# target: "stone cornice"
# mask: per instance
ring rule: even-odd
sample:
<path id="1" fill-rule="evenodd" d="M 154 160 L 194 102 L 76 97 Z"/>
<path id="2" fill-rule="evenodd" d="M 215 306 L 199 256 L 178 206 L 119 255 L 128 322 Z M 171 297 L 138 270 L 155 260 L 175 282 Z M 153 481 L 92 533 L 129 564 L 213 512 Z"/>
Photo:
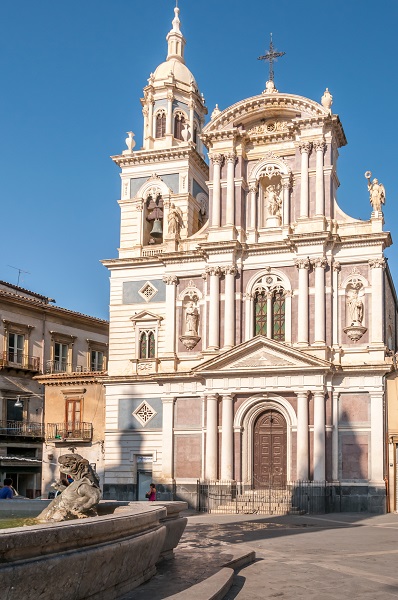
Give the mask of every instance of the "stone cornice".
<path id="1" fill-rule="evenodd" d="M 377 233 L 368 233 L 345 236 L 339 235 L 339 242 L 336 242 L 346 247 L 373 246 L 382 243 L 384 249 L 392 245 L 392 240 L 390 232 L 383 232 L 385 231 Z"/>
<path id="2" fill-rule="evenodd" d="M 188 146 L 153 150 L 142 150 L 134 152 L 130 155 L 119 155 L 111 156 L 112 160 L 120 167 L 123 167 L 137 165 L 154 165 L 158 163 L 167 162 L 175 160 L 188 159 L 193 159 L 197 166 L 204 171 L 208 175 L 208 165 L 198 153 L 192 144 Z"/>
<path id="3" fill-rule="evenodd" d="M 99 371 L 97 372 L 88 372 L 83 374 L 79 373 L 59 373 L 35 376 L 34 379 L 40 383 L 49 386 L 66 386 L 87 385 L 101 383 L 100 378 L 106 377 L 106 371 Z"/>

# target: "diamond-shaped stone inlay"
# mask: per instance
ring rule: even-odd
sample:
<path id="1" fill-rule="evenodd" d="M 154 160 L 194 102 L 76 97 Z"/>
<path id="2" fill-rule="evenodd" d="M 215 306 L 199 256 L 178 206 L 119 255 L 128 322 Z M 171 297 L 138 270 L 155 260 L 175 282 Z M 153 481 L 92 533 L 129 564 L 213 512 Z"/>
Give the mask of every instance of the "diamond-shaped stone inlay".
<path id="1" fill-rule="evenodd" d="M 147 401 L 143 401 L 132 414 L 144 428 L 149 421 L 155 417 L 157 413 L 149 404 Z"/>
<path id="2" fill-rule="evenodd" d="M 148 302 L 155 296 L 158 291 L 157 288 L 148 281 L 145 284 L 138 292 L 143 299 L 147 302 Z"/>

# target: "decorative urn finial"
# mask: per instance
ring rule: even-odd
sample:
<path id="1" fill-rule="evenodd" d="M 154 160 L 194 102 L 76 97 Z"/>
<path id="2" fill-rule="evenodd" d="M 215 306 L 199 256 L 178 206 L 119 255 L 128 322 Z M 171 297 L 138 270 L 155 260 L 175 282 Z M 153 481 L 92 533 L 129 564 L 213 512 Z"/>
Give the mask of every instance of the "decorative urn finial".
<path id="1" fill-rule="evenodd" d="M 218 106 L 218 104 L 217 103 L 211 115 L 211 120 L 215 119 L 221 112 Z"/>
<path id="2" fill-rule="evenodd" d="M 321 103 L 324 108 L 329 111 L 329 114 L 331 112 L 331 108 L 333 101 L 333 97 L 331 93 L 329 91 L 327 87 L 321 99 Z"/>
<path id="3" fill-rule="evenodd" d="M 136 143 L 134 139 L 135 134 L 134 133 L 130 131 L 131 132 L 127 132 L 128 136 L 125 141 L 126 144 L 128 149 L 123 151 L 123 154 L 132 154 L 133 152 L 134 146 L 135 148 Z"/>

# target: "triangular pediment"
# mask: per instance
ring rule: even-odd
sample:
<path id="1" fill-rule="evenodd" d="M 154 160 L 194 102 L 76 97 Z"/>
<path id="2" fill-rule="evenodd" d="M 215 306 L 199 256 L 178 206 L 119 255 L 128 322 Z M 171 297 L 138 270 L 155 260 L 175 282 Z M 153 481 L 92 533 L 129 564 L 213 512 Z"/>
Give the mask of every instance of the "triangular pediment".
<path id="1" fill-rule="evenodd" d="M 197 372 L 239 372 L 246 371 L 256 372 L 273 371 L 308 371 L 319 370 L 324 371 L 330 369 L 331 365 L 329 362 L 319 359 L 297 349 L 280 342 L 261 336 L 257 336 L 246 342 L 241 344 L 217 357 L 213 358 L 205 363 L 194 369 Z"/>
<path id="2" fill-rule="evenodd" d="M 140 312 L 129 318 L 135 325 L 135 322 L 144 322 L 149 321 L 151 322 L 163 320 L 163 317 L 161 316 L 145 310 L 144 310 Z"/>

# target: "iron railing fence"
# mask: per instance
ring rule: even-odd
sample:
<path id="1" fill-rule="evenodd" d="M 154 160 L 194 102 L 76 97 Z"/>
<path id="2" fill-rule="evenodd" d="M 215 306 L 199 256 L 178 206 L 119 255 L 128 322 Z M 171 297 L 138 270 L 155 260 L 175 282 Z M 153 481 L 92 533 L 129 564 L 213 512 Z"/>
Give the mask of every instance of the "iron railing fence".
<path id="1" fill-rule="evenodd" d="M 46 438 L 49 440 L 58 441 L 70 441 L 74 440 L 85 441 L 92 441 L 93 430 L 92 423 L 84 422 L 64 422 L 62 423 L 48 423 L 47 426 Z"/>
<path id="2" fill-rule="evenodd" d="M 39 438 L 44 438 L 44 428 L 43 424 L 24 421 L 9 421 L 0 421 L 0 436 L 5 436 L 9 437 L 14 436 L 22 437 Z"/>
<path id="3" fill-rule="evenodd" d="M 1 353 L 0 354 L 0 368 L 4 368 L 6 367 L 22 369 L 33 371 L 40 371 L 40 358 L 24 354 L 18 351 L 6 351 Z"/>
<path id="4" fill-rule="evenodd" d="M 286 514 L 321 514 L 341 511 L 341 483 L 333 483 L 310 481 L 295 481 L 278 484 L 271 484 L 255 487 L 251 484 L 217 481 L 198 481 L 198 510 L 203 512 L 214 513 L 279 515 Z"/>

